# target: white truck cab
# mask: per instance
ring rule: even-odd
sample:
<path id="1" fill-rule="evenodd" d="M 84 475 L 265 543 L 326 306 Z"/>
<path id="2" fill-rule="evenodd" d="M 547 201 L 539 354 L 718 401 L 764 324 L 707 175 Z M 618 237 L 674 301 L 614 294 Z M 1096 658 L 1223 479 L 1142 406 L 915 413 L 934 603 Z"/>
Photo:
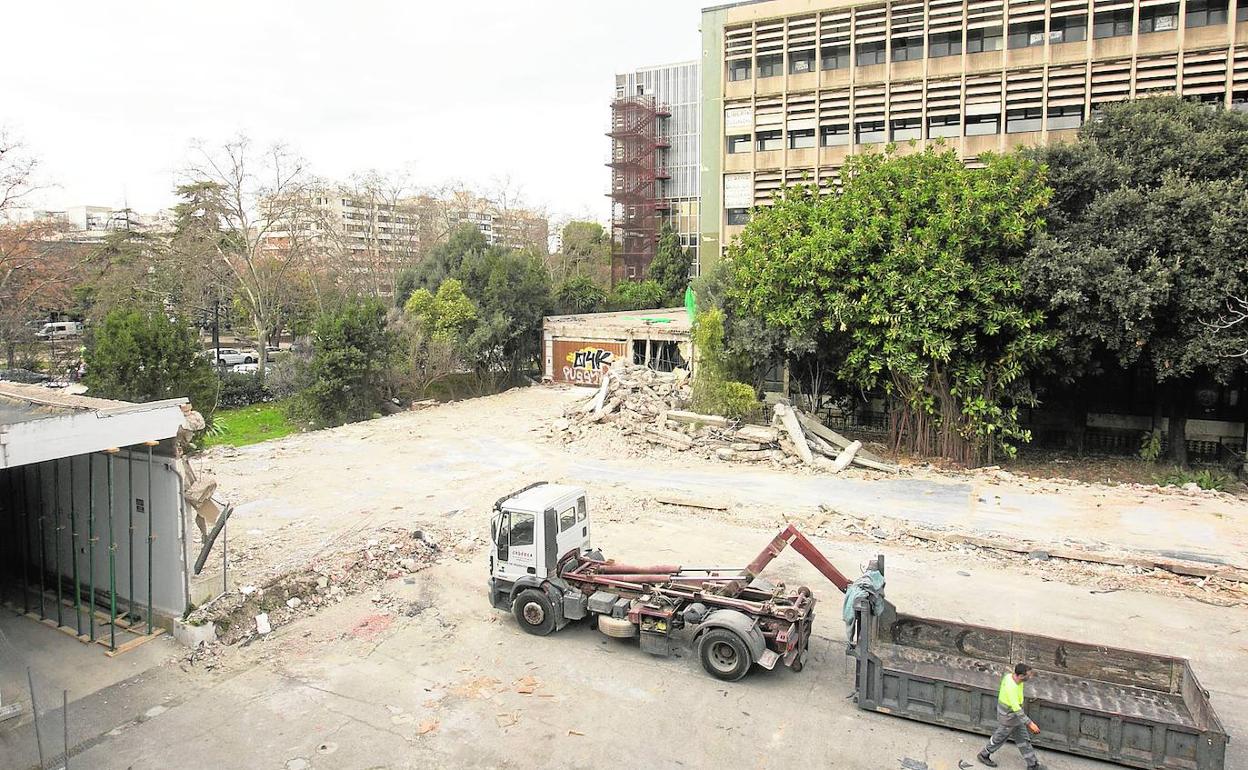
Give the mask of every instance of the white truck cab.
<path id="1" fill-rule="evenodd" d="M 495 503 L 491 526 L 490 574 L 489 585 L 491 604 L 502 609 L 511 609 L 513 599 L 518 591 L 525 588 L 539 588 L 551 578 L 557 578 L 556 571 L 560 558 L 571 551 L 581 552 L 590 549 L 590 527 L 585 489 L 574 486 L 538 482 L 501 498 Z"/>

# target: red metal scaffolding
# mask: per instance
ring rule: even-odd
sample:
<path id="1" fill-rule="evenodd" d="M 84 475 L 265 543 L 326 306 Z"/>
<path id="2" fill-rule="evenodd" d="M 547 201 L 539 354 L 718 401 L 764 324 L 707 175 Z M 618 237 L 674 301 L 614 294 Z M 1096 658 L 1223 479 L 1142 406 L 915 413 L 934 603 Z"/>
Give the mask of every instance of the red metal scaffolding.
<path id="1" fill-rule="evenodd" d="M 662 181 L 669 177 L 662 163 L 662 150 L 669 146 L 662 120 L 670 115 L 670 110 L 650 96 L 631 96 L 614 100 L 611 105 L 612 121 L 608 135 L 612 140 L 611 161 L 607 164 L 612 170 L 612 185 L 610 195 L 612 202 L 612 285 L 627 280 L 643 280 L 656 253 L 659 231 L 659 212 L 669 207 L 660 194 Z"/>

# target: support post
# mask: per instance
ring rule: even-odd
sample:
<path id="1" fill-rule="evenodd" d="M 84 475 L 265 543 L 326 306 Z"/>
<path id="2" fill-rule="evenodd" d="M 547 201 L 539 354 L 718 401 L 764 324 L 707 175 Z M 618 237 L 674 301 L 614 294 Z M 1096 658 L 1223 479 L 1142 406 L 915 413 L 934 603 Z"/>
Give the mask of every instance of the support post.
<path id="1" fill-rule="evenodd" d="M 54 538 L 55 554 L 54 561 L 56 576 L 57 610 L 57 628 L 63 627 L 63 585 L 61 565 L 60 534 L 63 528 L 61 522 L 62 514 L 60 480 L 60 457 L 54 461 L 53 487 L 55 524 L 54 529 Z"/>
<path id="2" fill-rule="evenodd" d="M 89 493 L 88 524 L 89 587 L 87 615 L 89 620 L 90 639 L 93 643 L 96 639 L 95 626 L 95 547 L 98 540 L 94 532 L 95 512 L 94 454 L 88 454 L 88 489 Z"/>
<path id="3" fill-rule="evenodd" d="M 153 489 L 153 447 L 159 442 L 149 441 L 145 442 L 147 447 L 147 496 L 146 503 L 147 525 L 147 553 L 148 557 L 147 570 L 147 633 L 152 634 L 153 592 L 153 526 L 154 512 Z"/>
<path id="4" fill-rule="evenodd" d="M 24 613 L 30 613 L 29 590 L 29 549 L 30 527 L 29 514 L 30 510 L 27 466 L 21 466 L 22 496 L 22 529 L 21 548 L 22 558 L 20 586 L 22 593 Z"/>
<path id="5" fill-rule="evenodd" d="M 70 456 L 69 461 L 70 512 L 72 573 L 74 585 L 74 604 L 76 620 L 75 630 L 77 635 L 82 635 L 81 620 L 81 588 L 79 576 L 77 555 L 78 551 L 79 533 L 77 526 L 76 507 L 76 494 L 74 474 L 75 457 Z"/>
<path id="6" fill-rule="evenodd" d="M 39 583 L 40 593 L 39 598 L 40 616 L 42 620 L 47 618 L 45 601 L 46 597 L 46 553 L 45 530 L 45 512 L 42 476 L 42 463 L 35 465 L 36 475 L 36 497 L 38 509 L 39 564 Z"/>
<path id="7" fill-rule="evenodd" d="M 115 636 L 117 613 L 115 561 L 115 550 L 116 546 L 114 520 L 114 499 L 115 479 L 114 456 L 117 452 L 117 448 L 112 448 L 107 451 L 107 496 L 109 551 L 109 587 L 110 609 L 110 639 L 109 646 L 110 650 L 116 650 Z"/>
<path id="8" fill-rule="evenodd" d="M 130 622 L 134 622 L 137 617 L 134 611 L 135 596 L 134 587 L 134 515 L 135 511 L 133 486 L 134 482 L 133 468 L 134 464 L 133 448 L 127 448 L 128 500 L 128 564 L 129 598 L 130 604 L 128 618 Z"/>
<path id="9" fill-rule="evenodd" d="M 64 749 L 64 757 L 63 770 L 69 770 L 69 755 L 68 728 L 68 705 L 67 690 L 62 690 L 63 696 L 62 700 L 63 704 L 63 727 Z"/>

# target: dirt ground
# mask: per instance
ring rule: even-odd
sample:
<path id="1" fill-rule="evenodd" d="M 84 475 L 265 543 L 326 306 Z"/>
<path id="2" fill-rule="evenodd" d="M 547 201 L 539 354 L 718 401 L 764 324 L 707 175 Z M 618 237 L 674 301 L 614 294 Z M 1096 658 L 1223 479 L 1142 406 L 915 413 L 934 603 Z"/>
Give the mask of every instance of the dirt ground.
<path id="1" fill-rule="evenodd" d="M 1242 567 L 1248 548 L 1248 504 L 1234 496 L 969 474 L 957 477 L 922 471 L 886 478 L 853 470 L 832 478 L 797 469 L 745 467 L 641 447 L 607 432 L 568 446 L 549 436 L 547 426 L 581 391 L 533 388 L 207 455 L 195 463 L 214 474 L 238 507 L 229 531 L 231 590 L 262 585 L 283 573 L 335 564 L 340 553 L 386 555 L 385 532 L 415 532 L 437 545 L 437 557 L 411 571 L 388 569 L 319 607 L 275 612 L 274 632 L 193 656 L 169 643 L 142 672 L 83 697 L 69 707 L 74 768 L 199 768 L 648 767 L 675 768 L 816 766 L 868 770 L 907 768 L 957 770 L 973 760 L 982 738 L 858 710 L 849 699 L 853 666 L 843 657 L 838 592 L 795 554 L 785 554 L 773 564 L 774 578 L 810 586 L 824 607 L 805 671 L 758 671 L 730 685 L 706 676 L 691 654 L 659 660 L 577 623 L 543 639 L 527 635 L 486 600 L 488 513 L 494 499 L 537 479 L 580 484 L 589 490 L 594 543 L 608 554 L 639 561 L 744 564 L 785 521 L 795 521 L 848 573 L 880 551 L 889 557 L 889 597 L 904 611 L 1190 657 L 1230 735 L 1248 731 L 1248 605 L 1242 587 L 1138 569 L 1030 558 L 970 546 L 920 541 L 905 534 L 913 526 L 1125 553 L 1171 554 Z M 37 767 L 28 720 L 0 728 L 0 770 Z M 1111 766 L 1045 751 L 1044 762 L 1056 770 Z M 670 493 L 699 498 L 724 508 L 708 510 L 656 502 Z M 1233 737 L 1226 768 L 1248 770 L 1248 754 Z M 222 585 L 218 566 L 198 584 L 205 597 Z M 1022 768 L 1009 747 L 999 756 L 1005 768 Z"/>

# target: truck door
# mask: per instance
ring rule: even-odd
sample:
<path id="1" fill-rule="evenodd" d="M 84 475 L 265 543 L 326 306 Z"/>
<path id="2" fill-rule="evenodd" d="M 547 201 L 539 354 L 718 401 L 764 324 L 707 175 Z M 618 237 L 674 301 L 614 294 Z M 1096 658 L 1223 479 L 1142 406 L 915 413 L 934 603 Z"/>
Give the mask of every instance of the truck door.
<path id="1" fill-rule="evenodd" d="M 525 575 L 536 574 L 536 551 L 534 543 L 534 517 L 531 513 L 504 511 L 499 516 L 495 539 L 496 577 L 506 580 L 514 581 Z"/>
<path id="2" fill-rule="evenodd" d="M 581 496 L 577 499 L 561 505 L 557 511 L 558 532 L 557 539 L 557 552 L 556 559 L 560 558 L 569 551 L 589 548 L 589 524 L 587 514 L 585 497 Z"/>

